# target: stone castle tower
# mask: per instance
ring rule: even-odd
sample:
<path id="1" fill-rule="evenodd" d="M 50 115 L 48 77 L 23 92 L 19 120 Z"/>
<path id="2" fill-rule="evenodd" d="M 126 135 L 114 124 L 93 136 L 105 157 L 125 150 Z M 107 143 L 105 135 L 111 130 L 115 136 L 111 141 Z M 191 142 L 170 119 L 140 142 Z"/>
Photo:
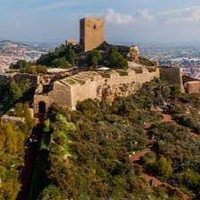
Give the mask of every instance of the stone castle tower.
<path id="1" fill-rule="evenodd" d="M 104 20 L 101 18 L 91 17 L 93 18 L 84 18 L 80 20 L 80 44 L 83 45 L 84 51 L 85 52 L 89 51 L 97 47 L 102 44 L 105 40 L 104 33 Z"/>

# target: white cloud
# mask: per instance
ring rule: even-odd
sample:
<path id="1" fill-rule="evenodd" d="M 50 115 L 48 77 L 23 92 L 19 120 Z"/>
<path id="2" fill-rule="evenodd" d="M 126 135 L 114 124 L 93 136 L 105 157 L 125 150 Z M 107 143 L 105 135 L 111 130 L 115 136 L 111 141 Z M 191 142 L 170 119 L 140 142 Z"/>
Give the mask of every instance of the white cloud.
<path id="1" fill-rule="evenodd" d="M 166 17 L 165 22 L 168 24 L 174 24 L 187 23 L 200 22 L 200 6 L 195 6 L 197 7 L 190 7 L 179 9 L 168 10 L 157 14 L 159 15 L 157 16 L 162 16 Z"/>
<path id="2" fill-rule="evenodd" d="M 192 18 L 196 21 L 200 21 L 200 8 L 195 8 L 197 9 L 192 10 L 191 15 Z"/>
<path id="3" fill-rule="evenodd" d="M 152 21 L 153 20 L 153 16 L 151 15 L 149 10 L 147 9 L 142 9 L 138 11 L 139 15 L 145 20 L 148 21 Z"/>
<path id="4" fill-rule="evenodd" d="M 157 13 L 160 15 L 175 15 L 182 14 L 182 13 L 191 11 L 192 8 L 188 7 L 187 8 L 175 9 L 173 9 L 161 12 Z"/>
<path id="5" fill-rule="evenodd" d="M 106 14 L 105 17 L 106 21 L 111 23 L 122 24 L 132 25 L 136 23 L 136 19 L 131 15 L 127 15 L 119 13 L 112 9 L 108 9 Z"/>
<path id="6" fill-rule="evenodd" d="M 69 7 L 73 5 L 75 5 L 78 3 L 76 2 L 75 2 L 67 0 L 61 0 L 63 1 L 58 1 L 51 4 L 46 4 L 48 5 L 41 6 L 35 9 L 34 12 L 36 11 L 40 11 L 44 12 L 42 11 L 47 11 L 47 12 L 61 8 Z"/>

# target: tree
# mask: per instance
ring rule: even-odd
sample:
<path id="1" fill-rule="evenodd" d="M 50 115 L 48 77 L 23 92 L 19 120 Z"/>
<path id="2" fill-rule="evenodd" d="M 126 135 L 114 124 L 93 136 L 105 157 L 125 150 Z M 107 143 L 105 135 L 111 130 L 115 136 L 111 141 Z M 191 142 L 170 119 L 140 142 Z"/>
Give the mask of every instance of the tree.
<path id="1" fill-rule="evenodd" d="M 72 45 L 70 44 L 62 44 L 61 46 L 57 48 L 53 51 L 47 54 L 43 55 L 38 59 L 37 64 L 45 65 L 48 66 L 53 67 L 51 66 L 58 67 L 67 68 L 71 65 L 74 65 L 75 63 L 76 58 L 76 54 L 74 49 Z"/>
<path id="2" fill-rule="evenodd" d="M 200 185 L 200 174 L 191 169 L 188 169 L 184 171 L 181 175 L 181 177 L 183 184 L 192 189 L 198 189 Z"/>
<path id="3" fill-rule="evenodd" d="M 72 65 L 76 64 L 75 63 L 76 55 L 74 49 L 73 49 L 71 44 L 68 44 L 66 47 L 66 49 L 65 54 L 64 54 L 67 61 Z"/>
<path id="4" fill-rule="evenodd" d="M 45 188 L 42 192 L 39 197 L 39 200 L 52 200 L 50 199 L 55 200 L 62 200 L 64 199 L 64 195 L 63 197 L 62 193 L 59 188 L 53 185 L 49 185 L 49 186 Z"/>
<path id="5" fill-rule="evenodd" d="M 62 68 L 69 68 L 71 66 L 67 61 L 65 58 L 66 57 L 61 57 L 63 58 L 57 58 L 52 61 L 52 65 L 55 67 Z"/>
<path id="6" fill-rule="evenodd" d="M 12 81 L 11 81 L 10 85 L 10 89 L 12 97 L 12 98 L 14 101 L 17 100 L 22 97 L 23 93 L 23 89 L 18 85 L 20 84 L 17 84 L 14 80 Z"/>
<path id="7" fill-rule="evenodd" d="M 97 67 L 95 66 L 99 65 L 102 60 L 102 56 L 100 52 L 101 51 L 95 50 L 91 51 L 90 50 L 89 54 L 88 54 L 86 59 L 87 61 L 88 66 Z"/>
<path id="8" fill-rule="evenodd" d="M 11 68 L 14 69 L 21 69 L 27 67 L 28 63 L 24 60 L 18 60 L 16 64 L 11 64 Z"/>
<path id="9" fill-rule="evenodd" d="M 170 176 L 172 175 L 173 171 L 172 164 L 171 166 L 171 162 L 168 158 L 167 160 L 164 156 L 161 156 L 155 164 L 156 164 L 156 167 L 158 174 L 159 175 L 166 179 Z"/>
<path id="10" fill-rule="evenodd" d="M 10 83 L 9 88 L 9 92 L 11 96 L 12 101 L 16 101 L 20 99 L 27 90 L 29 86 L 29 81 L 27 80 L 22 80 L 18 82 L 17 82 L 14 80 L 13 79 Z"/>
<path id="11" fill-rule="evenodd" d="M 128 65 L 128 63 L 126 59 L 124 58 L 122 54 L 120 54 L 120 53 L 116 47 L 112 47 L 114 48 L 111 48 L 108 56 L 108 65 L 113 68 L 118 68 L 127 69 Z"/>
<path id="12" fill-rule="evenodd" d="M 21 73 L 36 74 L 46 74 L 47 72 L 47 68 L 45 66 L 41 65 L 36 65 L 32 66 L 28 66 L 20 70 Z"/>

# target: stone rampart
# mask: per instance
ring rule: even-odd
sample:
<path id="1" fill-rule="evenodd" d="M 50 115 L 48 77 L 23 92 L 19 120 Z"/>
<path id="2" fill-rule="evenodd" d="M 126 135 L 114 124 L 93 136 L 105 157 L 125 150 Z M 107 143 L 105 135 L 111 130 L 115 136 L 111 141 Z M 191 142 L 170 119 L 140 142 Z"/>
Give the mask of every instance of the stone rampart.
<path id="1" fill-rule="evenodd" d="M 150 72 L 145 68 L 143 68 L 142 72 L 138 73 L 131 69 L 127 70 L 124 74 L 113 70 L 102 73 L 90 71 L 82 72 L 73 76 L 63 79 L 54 82 L 53 90 L 48 93 L 44 95 L 34 95 L 34 114 L 40 112 L 40 109 L 45 110 L 39 106 L 45 103 L 45 107 L 46 111 L 47 111 L 53 102 L 60 106 L 70 109 L 75 110 L 77 103 L 85 100 L 89 98 L 102 100 L 103 99 L 108 100 L 106 101 L 111 102 L 118 96 L 127 96 L 135 93 L 142 85 L 144 83 L 160 77 L 159 70 L 158 68 L 155 72 Z"/>
<path id="2" fill-rule="evenodd" d="M 110 75 L 110 78 L 102 78 L 98 84 L 97 93 L 97 99 L 105 99 L 111 102 L 118 96 L 127 96 L 133 94 L 140 89 L 140 88 L 145 82 L 149 82 L 155 78 L 159 78 L 160 77 L 159 73 L 159 69 L 158 69 L 154 72 L 150 72 L 145 68 L 143 68 L 143 72 L 141 73 L 137 73 L 133 70 L 129 69 L 127 72 L 127 75 L 119 75 L 121 74 L 115 71 Z"/>
<path id="3" fill-rule="evenodd" d="M 38 75 L 26 74 L 20 73 L 18 73 L 14 75 L 13 78 L 16 82 L 16 83 L 20 83 L 22 81 L 26 82 L 27 81 L 29 85 L 29 87 L 36 87 L 38 85 L 39 81 L 39 77 Z"/>
<path id="4" fill-rule="evenodd" d="M 6 84 L 10 82 L 12 80 L 13 80 L 17 83 L 20 83 L 22 81 L 26 82 L 26 80 L 29 84 L 29 87 L 36 87 L 38 83 L 39 78 L 38 77 L 37 75 L 28 74 L 20 73 L 12 73 L 8 74 L 4 74 L 0 75 L 0 84 L 5 84 L 6 82 Z"/>
<path id="5" fill-rule="evenodd" d="M 148 70 L 144 68 L 142 73 L 137 73 L 131 69 L 128 70 L 126 75 L 120 75 L 120 72 L 114 71 L 105 72 L 105 74 L 101 74 L 97 72 L 88 71 L 86 72 L 82 72 L 76 75 L 54 82 L 53 90 L 47 94 L 44 98 L 40 98 L 42 95 L 38 95 L 37 99 L 35 99 L 35 105 L 41 101 L 47 102 L 47 108 L 49 105 L 49 103 L 55 103 L 62 107 L 66 107 L 75 111 L 77 103 L 89 98 L 94 99 L 105 99 L 110 102 L 118 96 L 127 96 L 136 92 L 140 88 L 143 83 L 151 81 L 155 78 L 159 78 L 159 68 L 154 72 L 148 72 Z M 37 104 L 34 111 L 37 112 L 38 110 Z"/>

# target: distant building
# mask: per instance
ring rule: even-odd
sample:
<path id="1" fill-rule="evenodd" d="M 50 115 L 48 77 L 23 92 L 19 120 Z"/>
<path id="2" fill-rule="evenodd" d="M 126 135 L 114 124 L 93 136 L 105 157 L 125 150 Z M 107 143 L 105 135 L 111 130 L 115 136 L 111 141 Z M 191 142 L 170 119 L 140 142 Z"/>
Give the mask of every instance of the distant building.
<path id="1" fill-rule="evenodd" d="M 80 43 L 83 47 L 85 52 L 89 51 L 97 47 L 102 44 L 105 40 L 104 31 L 104 20 L 101 18 L 89 17 L 91 18 L 84 18 L 80 20 Z"/>

